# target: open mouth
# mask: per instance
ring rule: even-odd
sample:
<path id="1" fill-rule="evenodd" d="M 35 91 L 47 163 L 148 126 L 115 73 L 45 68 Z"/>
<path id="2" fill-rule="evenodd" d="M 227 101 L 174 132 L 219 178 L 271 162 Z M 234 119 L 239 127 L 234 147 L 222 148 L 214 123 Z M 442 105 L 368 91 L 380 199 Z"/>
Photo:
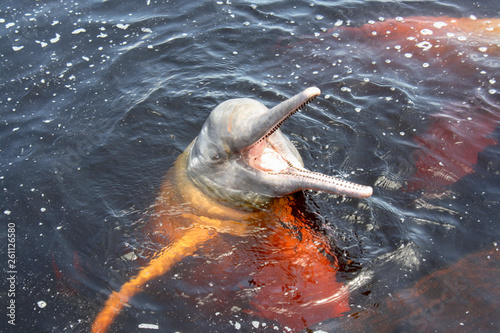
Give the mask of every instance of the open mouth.
<path id="1" fill-rule="evenodd" d="M 293 166 L 291 162 L 284 156 L 287 155 L 283 152 L 280 152 L 278 148 L 274 146 L 265 138 L 258 143 L 252 146 L 246 150 L 245 154 L 245 158 L 249 166 L 253 168 L 264 172 L 271 173 L 275 173 L 286 172 L 289 168 Z"/>
<path id="2" fill-rule="evenodd" d="M 321 91 L 317 88 L 313 87 L 305 90 L 301 93 L 281 103 L 275 107 L 269 110 L 269 119 L 273 121 L 266 124 L 269 129 L 264 136 L 251 145 L 242 152 L 242 156 L 244 160 L 250 167 L 259 172 L 263 172 L 270 176 L 276 176 L 282 183 L 286 183 L 290 189 L 290 193 L 298 190 L 307 189 L 318 190 L 351 197 L 364 198 L 371 196 L 374 190 L 370 187 L 357 184 L 338 178 L 307 170 L 303 166 L 300 158 L 291 143 L 280 132 L 276 132 L 285 121 L 292 115 L 318 96 Z"/>

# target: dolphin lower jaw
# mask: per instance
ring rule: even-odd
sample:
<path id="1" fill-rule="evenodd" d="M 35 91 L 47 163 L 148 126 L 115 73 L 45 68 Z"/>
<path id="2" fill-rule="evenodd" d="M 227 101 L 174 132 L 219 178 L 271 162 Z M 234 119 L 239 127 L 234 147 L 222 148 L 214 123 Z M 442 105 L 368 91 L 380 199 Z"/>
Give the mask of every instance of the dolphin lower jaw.
<path id="1" fill-rule="evenodd" d="M 308 189 L 321 191 L 358 198 L 365 198 L 371 196 L 373 191 L 371 187 L 357 184 L 338 178 L 311 171 L 305 169 L 298 153 L 293 145 L 280 131 L 277 131 L 262 142 L 252 146 L 242 154 L 242 163 L 254 170 L 258 183 L 270 185 L 266 195 L 277 197 L 282 196 L 302 190 Z M 263 187 L 260 191 L 264 191 Z"/>
<path id="2" fill-rule="evenodd" d="M 288 192 L 286 194 L 308 189 L 311 190 L 321 191 L 350 197 L 361 198 L 366 198 L 372 195 L 373 191 L 372 187 L 358 184 L 335 177 L 330 176 L 300 168 L 290 166 L 287 170 L 275 173 L 269 173 L 276 178 L 276 183 L 281 184 L 282 190 Z"/>

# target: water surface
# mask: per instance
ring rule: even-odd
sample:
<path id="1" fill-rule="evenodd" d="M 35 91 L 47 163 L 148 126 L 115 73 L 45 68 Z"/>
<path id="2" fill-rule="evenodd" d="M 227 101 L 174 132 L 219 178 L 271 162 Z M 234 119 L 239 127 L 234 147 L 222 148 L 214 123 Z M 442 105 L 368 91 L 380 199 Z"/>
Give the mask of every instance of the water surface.
<path id="1" fill-rule="evenodd" d="M 163 176 L 199 131 L 210 111 L 219 103 L 233 97 L 255 97 L 269 107 L 315 84 L 324 94 L 282 127 L 300 150 L 307 168 L 374 186 L 374 195 L 366 200 L 345 199 L 323 193 L 305 193 L 304 207 L 316 217 L 316 225 L 329 237 L 342 265 L 338 280 L 350 287 L 351 312 L 342 318 L 333 318 L 312 329 L 360 329 L 356 322 L 369 321 L 374 310 L 387 299 L 470 254 L 497 247 L 500 185 L 499 107 L 500 64 L 497 39 L 459 43 L 455 48 L 466 55 L 419 54 L 404 50 L 406 38 L 391 42 L 376 42 L 358 30 L 367 24 L 381 24 L 391 19 L 420 16 L 480 19 L 500 17 L 499 1 L 483 1 L 211 1 L 6 1 L 0 7 L 0 82 L 1 140 L 0 180 L 2 184 L 2 225 L 15 224 L 16 254 L 16 326 L 5 326 L 12 331 L 86 332 L 109 293 L 131 277 L 147 260 L 145 253 L 156 247 L 140 232 L 144 216 L 157 195 Z M 140 323 L 152 323 L 164 331 L 202 332 L 265 331 L 287 331 L 278 323 L 241 311 L 248 299 L 227 306 L 237 309 L 220 316 L 202 312 L 186 303 L 179 292 L 191 288 L 189 279 L 178 279 L 175 284 L 156 282 L 150 293 L 141 294 L 117 321 L 117 330 L 136 331 Z M 436 157 L 435 147 L 454 152 L 441 161 L 444 172 L 452 170 L 453 176 L 432 178 L 425 172 L 426 156 Z M 479 303 L 497 309 L 487 287 L 472 297 L 465 286 L 456 297 L 477 308 Z M 429 315 L 405 328 L 411 330 L 428 329 L 441 312 L 421 310 Z M 473 144 L 471 157 L 456 150 L 457 136 Z M 448 329 L 473 331 L 465 315 Z M 483 318 L 492 332 L 500 328 L 499 315 Z M 7 227 L 2 227 L 1 253 L 7 253 Z M 6 296 L 10 285 L 3 279 L 1 294 Z M 464 171 L 454 170 L 456 155 Z"/>

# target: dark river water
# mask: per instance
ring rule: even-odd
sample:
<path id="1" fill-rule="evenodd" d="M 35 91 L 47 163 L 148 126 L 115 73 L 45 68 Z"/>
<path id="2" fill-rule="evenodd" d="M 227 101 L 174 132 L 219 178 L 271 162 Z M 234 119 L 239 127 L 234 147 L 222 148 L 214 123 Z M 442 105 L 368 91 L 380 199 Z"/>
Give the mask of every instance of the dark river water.
<path id="1" fill-rule="evenodd" d="M 499 31 L 500 4 L 498 0 L 460 1 L 192 1 L 116 0 L 48 1 L 2 0 L 0 7 L 0 132 L 1 300 L 2 332 L 88 332 L 109 294 L 135 274 L 149 260 L 143 253 L 156 247 L 140 231 L 145 214 L 154 201 L 167 170 L 198 133 L 210 111 L 223 100 L 249 96 L 270 107 L 308 87 L 317 85 L 323 94 L 281 127 L 297 146 L 307 168 L 375 187 L 373 196 L 359 201 L 324 193 L 303 193 L 303 205 L 337 253 L 340 267 L 337 280 L 349 289 L 349 310 L 341 316 L 303 325 L 312 332 L 500 331 L 500 282 L 497 243 L 500 239 L 500 42 Z M 200 289 L 199 295 L 185 296 L 192 284 L 187 271 L 182 279 L 154 281 L 150 290 L 136 296 L 111 325 L 111 332 L 290 332 L 287 324 L 249 312 L 251 295 L 225 302 L 226 311 L 214 314 L 187 297 L 208 302 L 218 294 Z"/>

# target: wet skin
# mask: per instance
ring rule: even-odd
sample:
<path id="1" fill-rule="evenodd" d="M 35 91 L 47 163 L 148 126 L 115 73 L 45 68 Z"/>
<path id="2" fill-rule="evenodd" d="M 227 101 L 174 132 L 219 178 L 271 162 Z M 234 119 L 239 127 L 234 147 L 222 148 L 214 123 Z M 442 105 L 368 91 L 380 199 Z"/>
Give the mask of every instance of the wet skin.
<path id="1" fill-rule="evenodd" d="M 112 293 L 93 323 L 92 332 L 105 332 L 123 307 L 148 281 L 164 274 L 185 257 L 193 254 L 201 244 L 209 240 L 219 233 L 227 233 L 238 236 L 247 236 L 276 222 L 270 215 L 285 220 L 289 214 L 287 209 L 288 201 L 279 199 L 289 194 L 306 189 L 322 191 L 359 198 L 369 197 L 372 193 L 372 188 L 305 169 L 300 155 L 294 146 L 278 129 L 286 119 L 320 94 L 320 89 L 312 87 L 270 109 L 259 102 L 251 99 L 234 99 L 222 103 L 213 110 L 198 136 L 177 160 L 174 166 L 168 173 L 154 207 L 155 211 L 149 223 L 152 239 L 166 246 L 136 276 L 122 286 L 120 291 Z M 319 257 L 316 262 L 321 262 L 328 277 L 334 279 L 336 269 Z M 303 246 L 305 257 L 311 257 L 316 248 Z M 291 218 L 292 224 L 304 226 L 308 221 Z M 319 239 L 305 228 L 311 239 Z M 283 232 L 282 237 L 285 241 L 291 237 Z M 330 311 L 328 316 L 334 316 L 338 311 Z M 317 243 L 327 243 L 323 238 Z"/>

